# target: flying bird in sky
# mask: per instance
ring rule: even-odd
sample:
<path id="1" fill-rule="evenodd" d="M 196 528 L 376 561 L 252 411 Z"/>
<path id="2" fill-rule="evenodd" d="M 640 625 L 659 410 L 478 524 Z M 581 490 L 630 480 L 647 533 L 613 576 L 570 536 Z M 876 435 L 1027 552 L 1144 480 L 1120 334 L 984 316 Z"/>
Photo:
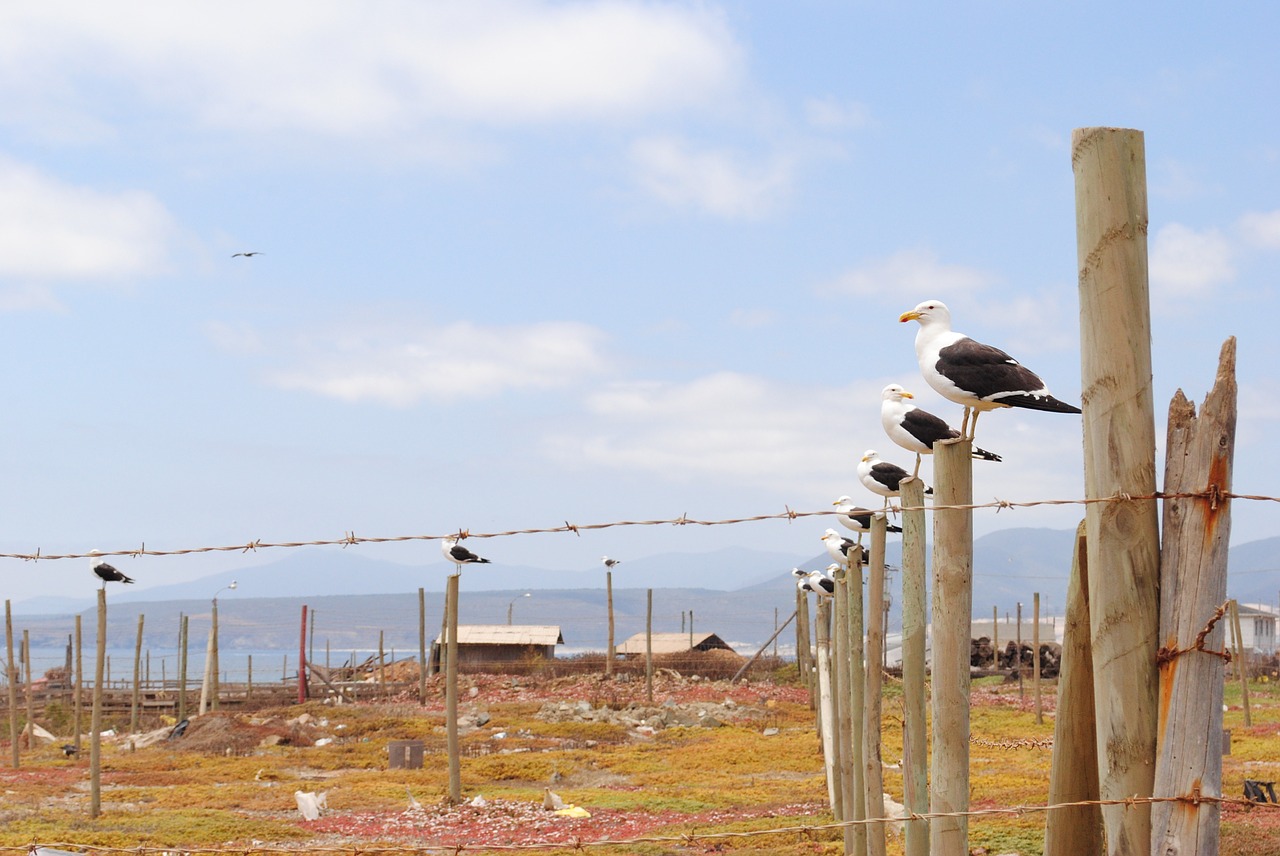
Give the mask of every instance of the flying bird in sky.
<path id="1" fill-rule="evenodd" d="M 457 572 L 460 574 L 463 564 L 490 563 L 490 560 L 481 557 L 466 548 L 459 545 L 457 536 L 443 539 L 441 546 L 442 552 L 445 558 L 457 565 Z"/>
<path id="2" fill-rule="evenodd" d="M 100 558 L 96 558 L 99 551 L 93 550 L 89 553 L 93 557 L 92 572 L 103 581 L 103 589 L 107 582 L 120 582 L 126 584 L 133 584 L 134 580 Z"/>
<path id="3" fill-rule="evenodd" d="M 920 368 L 927 383 L 941 395 L 965 408 L 960 434 L 967 439 L 973 440 L 978 413 L 1002 407 L 1016 407 L 1062 413 L 1082 413 L 1079 408 L 1053 397 L 1039 377 L 999 348 L 980 343 L 951 329 L 951 316 L 948 307 L 939 300 L 927 300 L 899 317 L 901 322 L 916 320 L 921 325 L 915 339 L 915 348 Z"/>
<path id="4" fill-rule="evenodd" d="M 933 445 L 939 441 L 960 438 L 959 432 L 949 426 L 944 420 L 909 403 L 904 399 L 913 399 L 914 395 L 898 384 L 889 384 L 882 391 L 881 422 L 888 436 L 898 445 L 916 454 L 916 465 L 911 477 L 917 477 L 922 455 L 933 454 Z M 971 453 L 973 458 L 998 462 L 1002 460 L 1000 456 L 974 446 Z"/>
<path id="5" fill-rule="evenodd" d="M 257 255 L 262 254 L 261 251 L 249 251 L 247 252 L 239 252 L 232 254 L 231 258 L 242 257 L 249 258 Z"/>

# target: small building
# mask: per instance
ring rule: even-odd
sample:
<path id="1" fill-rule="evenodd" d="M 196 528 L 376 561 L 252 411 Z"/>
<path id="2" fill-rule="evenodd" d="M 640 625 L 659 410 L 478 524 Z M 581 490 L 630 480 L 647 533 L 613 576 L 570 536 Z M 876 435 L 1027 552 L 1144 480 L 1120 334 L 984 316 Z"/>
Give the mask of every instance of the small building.
<path id="1" fill-rule="evenodd" d="M 672 633 L 652 633 L 652 651 L 653 655 L 680 654 L 692 651 L 734 650 L 714 633 L 705 633 L 693 634 L 682 632 Z M 634 635 L 615 648 L 617 654 L 629 657 L 644 656 L 647 648 L 646 633 L 642 632 Z"/>
<path id="2" fill-rule="evenodd" d="M 1277 637 L 1276 633 L 1277 615 L 1273 608 L 1259 604 L 1238 603 L 1242 646 L 1249 655 L 1270 657 L 1277 652 Z M 1229 633 L 1227 639 L 1232 639 Z"/>
<path id="3" fill-rule="evenodd" d="M 490 671 L 497 672 L 521 671 L 555 658 L 555 646 L 565 644 L 559 626 L 554 625 L 459 625 L 458 630 L 458 666 L 460 670 L 472 672 Z M 442 640 L 439 635 L 432 644 L 432 657 L 438 668 L 443 668 L 443 653 Z"/>

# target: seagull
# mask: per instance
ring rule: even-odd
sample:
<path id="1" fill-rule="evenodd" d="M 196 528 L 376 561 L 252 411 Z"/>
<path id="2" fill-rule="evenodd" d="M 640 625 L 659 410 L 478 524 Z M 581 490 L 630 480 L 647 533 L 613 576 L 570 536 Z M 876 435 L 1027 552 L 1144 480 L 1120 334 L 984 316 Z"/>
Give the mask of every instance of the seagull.
<path id="1" fill-rule="evenodd" d="M 828 528 L 821 539 L 824 543 L 829 554 L 836 562 L 847 566 L 849 550 L 859 544 L 851 539 L 842 537 L 836 530 Z M 866 564 L 870 560 L 865 550 L 862 554 L 862 563 Z"/>
<path id="2" fill-rule="evenodd" d="M 902 480 L 909 477 L 907 472 L 899 466 L 881 460 L 875 450 L 867 450 L 862 457 L 857 469 L 860 480 L 871 491 L 884 497 L 887 508 L 889 498 L 900 496 L 900 484 Z M 932 488 L 926 486 L 925 495 L 933 494 Z"/>
<path id="3" fill-rule="evenodd" d="M 921 325 L 915 340 L 915 349 L 922 374 L 929 385 L 945 398 L 965 407 L 960 434 L 967 439 L 973 439 L 979 412 L 1002 407 L 1017 407 L 1054 412 L 1080 414 L 1079 408 L 1054 398 L 1039 377 L 1002 350 L 976 341 L 951 329 L 951 316 L 948 307 L 939 300 L 927 300 L 899 317 L 901 323 L 916 319 Z"/>
<path id="4" fill-rule="evenodd" d="M 63 755 L 69 758 L 77 755 L 78 751 L 74 744 L 64 744 L 60 747 Z"/>
<path id="5" fill-rule="evenodd" d="M 490 563 L 490 560 L 481 557 L 466 548 L 459 545 L 457 536 L 443 539 L 441 546 L 444 557 L 456 565 L 458 574 L 464 564 L 480 563 Z"/>
<path id="6" fill-rule="evenodd" d="M 891 384 L 882 389 L 881 421 L 885 431 L 896 444 L 916 454 L 916 465 L 911 477 L 917 477 L 922 454 L 932 454 L 935 442 L 960 438 L 960 433 L 951 427 L 942 419 L 921 409 L 913 404 L 909 404 L 903 399 L 913 399 L 914 395 L 898 384 Z M 972 458 L 998 462 L 1002 460 L 1000 456 L 973 446 Z"/>
<path id="7" fill-rule="evenodd" d="M 834 592 L 834 581 L 824 575 L 819 571 L 808 572 L 794 567 L 791 574 L 797 578 L 797 587 L 803 592 L 812 592 L 821 596 L 832 596 Z"/>
<path id="8" fill-rule="evenodd" d="M 847 528 L 858 533 L 858 543 L 861 544 L 862 535 L 871 531 L 871 524 L 872 516 L 883 518 L 885 513 L 879 511 L 873 512 L 868 509 L 855 505 L 848 495 L 839 497 L 833 504 L 837 510 L 837 521 Z M 901 527 L 886 523 L 886 531 L 892 533 L 898 533 L 902 531 Z"/>
<path id="9" fill-rule="evenodd" d="M 249 258 L 257 255 L 262 254 L 261 251 L 250 251 L 248 252 L 239 252 L 232 254 L 231 258 L 242 257 Z"/>
<path id="10" fill-rule="evenodd" d="M 92 567 L 93 573 L 103 581 L 103 589 L 107 582 L 120 582 L 126 584 L 131 584 L 135 581 L 100 558 L 94 558 Z M 90 550 L 90 556 L 95 557 L 99 555 L 99 550 Z"/>
<path id="11" fill-rule="evenodd" d="M 602 562 L 607 569 L 611 569 L 620 563 L 621 560 L 614 559 L 607 556 L 602 556 Z"/>

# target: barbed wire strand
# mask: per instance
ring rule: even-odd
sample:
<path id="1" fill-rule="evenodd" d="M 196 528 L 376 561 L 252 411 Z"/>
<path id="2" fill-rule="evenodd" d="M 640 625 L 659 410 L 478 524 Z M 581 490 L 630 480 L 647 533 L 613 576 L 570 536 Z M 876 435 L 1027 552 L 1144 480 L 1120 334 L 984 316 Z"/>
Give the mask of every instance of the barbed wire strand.
<path id="1" fill-rule="evenodd" d="M 471 538 L 484 539 L 544 534 L 571 533 L 580 536 L 583 531 L 595 531 L 615 528 L 671 525 L 684 526 L 718 526 L 767 521 L 839 516 L 838 510 L 796 511 L 785 505 L 783 512 L 715 520 L 694 519 L 683 514 L 675 518 L 640 520 L 623 520 L 603 523 L 573 524 L 567 521 L 562 526 L 517 529 L 494 532 L 472 532 L 466 528 L 446 534 L 426 534 L 387 536 L 358 536 L 352 531 L 345 532 L 341 538 L 285 541 L 266 541 L 258 539 L 239 544 L 181 548 L 161 550 L 147 548 L 145 540 L 139 547 L 85 553 L 73 552 L 46 553 L 39 549 L 32 553 L 0 553 L 0 558 L 27 561 L 47 561 L 124 556 L 136 558 L 144 556 L 170 557 L 223 552 L 253 552 L 271 549 L 397 543 Z M 1082 505 L 1179 499 L 1200 499 L 1216 503 L 1225 499 L 1234 499 L 1280 503 L 1280 497 L 1226 493 L 1214 487 L 1205 491 L 1138 495 L 1123 493 L 1098 498 L 1013 501 L 998 498 L 986 503 L 913 506 L 890 505 L 887 511 L 896 515 L 909 510 L 1008 510 L 1049 506 Z"/>
<path id="2" fill-rule="evenodd" d="M 1001 816 L 1021 817 L 1032 814 L 1095 806 L 1121 806 L 1129 808 L 1160 803 L 1179 803 L 1198 807 L 1205 804 L 1222 806 L 1237 805 L 1260 810 L 1280 810 L 1280 804 L 1258 803 L 1242 798 L 1207 796 L 1197 790 L 1188 795 L 1164 797 L 1132 797 L 1117 799 L 1084 800 L 1044 805 L 1024 805 L 945 812 L 910 813 L 900 817 L 885 817 L 787 826 L 761 830 L 735 831 L 686 832 L 675 835 L 653 835 L 619 839 L 581 840 L 516 844 L 427 844 L 397 847 L 354 845 L 339 846 L 309 845 L 290 847 L 263 845 L 228 847 L 177 847 L 164 845 L 121 847 L 86 845 L 61 842 L 15 846 L 0 846 L 0 853 L 18 853 L 35 854 L 40 847 L 59 849 L 71 847 L 84 854 L 139 854 L 151 849 L 157 854 L 181 854 L 185 856 L 204 854 L 297 854 L 301 853 L 348 854 L 352 856 L 369 856 L 420 853 L 426 850 L 443 850 L 456 852 L 525 851 L 559 849 L 585 850 L 589 848 L 629 846 L 641 844 L 681 844 L 782 835 L 811 835 L 816 832 L 843 830 L 847 827 L 949 818 L 983 818 Z"/>

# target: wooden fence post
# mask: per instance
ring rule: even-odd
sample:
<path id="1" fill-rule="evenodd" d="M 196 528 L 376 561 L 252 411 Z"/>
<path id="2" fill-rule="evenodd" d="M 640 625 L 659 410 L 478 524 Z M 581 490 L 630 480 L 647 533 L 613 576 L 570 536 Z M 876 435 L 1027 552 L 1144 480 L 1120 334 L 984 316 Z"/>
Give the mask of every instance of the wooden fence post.
<path id="1" fill-rule="evenodd" d="M 867 807 L 865 799 L 865 777 L 862 736 L 865 728 L 865 700 L 866 678 L 864 666 L 865 642 L 864 636 L 865 630 L 862 573 L 863 547 L 855 546 L 849 550 L 846 578 L 848 587 L 847 600 L 849 632 L 849 649 L 847 666 L 850 675 L 848 704 L 851 712 L 851 764 L 853 768 L 852 788 L 855 796 L 852 813 L 848 820 L 861 821 L 867 818 Z M 852 827 L 852 850 L 846 835 L 846 852 L 858 856 L 867 856 L 867 824 L 859 823 Z"/>
<path id="2" fill-rule="evenodd" d="M 607 615 L 607 646 L 605 668 L 606 679 L 612 676 L 614 667 L 614 660 L 616 656 L 615 641 L 615 624 L 612 579 L 612 572 L 607 570 L 606 575 Z"/>
<path id="3" fill-rule="evenodd" d="M 1083 520 L 1077 530 L 1068 589 L 1049 787 L 1049 805 L 1098 800 L 1099 789 L 1090 622 L 1086 524 Z M 1085 805 L 1048 812 L 1046 822 L 1044 856 L 1075 856 L 1103 853 L 1103 829 L 1101 809 L 1098 805 Z"/>
<path id="4" fill-rule="evenodd" d="M 1101 799 L 1151 796 L 1156 756 L 1159 536 L 1155 490 L 1155 445 L 1146 236 L 1148 225 L 1143 134 L 1135 130 L 1083 127 L 1072 132 L 1072 155 L 1076 200 L 1086 500 L 1117 499 L 1087 505 L 1089 579 Z M 1121 804 L 1103 808 L 1108 855 L 1149 853 L 1151 837 L 1150 806 Z"/>
<path id="5" fill-rule="evenodd" d="M 645 666 L 646 698 L 648 704 L 653 704 L 653 672 L 652 639 L 653 593 L 653 589 L 647 589 Z"/>
<path id="6" fill-rule="evenodd" d="M 139 730 L 141 659 L 144 625 L 144 614 L 140 612 L 138 616 L 133 675 L 133 683 L 131 701 L 130 732 L 137 734 Z"/>
<path id="7" fill-rule="evenodd" d="M 11 745 L 11 758 L 12 766 L 16 769 L 20 767 L 20 747 L 18 737 L 18 714 L 16 680 L 16 669 L 14 649 L 11 601 L 6 598 L 5 606 L 6 646 L 7 644 L 6 678 L 8 697 L 9 719 L 9 734 Z"/>
<path id="8" fill-rule="evenodd" d="M 107 611 L 105 587 L 100 587 L 98 591 L 97 614 L 95 675 L 90 732 L 90 818 L 97 818 L 101 813 L 101 744 L 103 689 L 105 667 L 107 632 Z"/>
<path id="9" fill-rule="evenodd" d="M 187 717 L 188 650 L 189 632 L 189 616 L 183 614 L 180 618 L 179 638 L 178 713 L 179 722 Z"/>
<path id="10" fill-rule="evenodd" d="M 25 680 L 26 724 L 23 734 L 28 750 L 34 749 L 34 727 L 35 723 L 34 710 L 34 680 L 32 669 L 29 629 L 24 629 L 22 646 Z"/>
<path id="11" fill-rule="evenodd" d="M 926 539 L 926 522 L 923 481 L 917 477 L 901 483 L 903 544 L 902 617 L 902 670 L 904 705 L 903 764 L 904 802 L 908 813 L 923 814 L 928 812 L 929 799 L 927 778 L 928 758 L 926 715 L 926 624 L 927 571 L 925 559 Z M 904 832 L 904 856 L 929 856 L 929 821 L 907 821 Z"/>
<path id="12" fill-rule="evenodd" d="M 418 625 L 419 647 L 419 703 L 425 706 L 427 699 L 427 685 L 426 681 L 427 675 L 425 607 L 425 589 L 419 586 L 418 593 L 418 614 L 419 620 Z"/>
<path id="13" fill-rule="evenodd" d="M 1041 644 L 1040 631 L 1040 592 L 1033 592 L 1033 618 L 1032 639 L 1033 657 L 1033 691 L 1035 715 L 1037 724 L 1043 724 L 1043 715 L 1041 685 L 1041 663 L 1040 648 Z"/>
<path id="14" fill-rule="evenodd" d="M 447 578 L 445 611 L 447 628 L 445 650 L 446 658 L 446 733 L 449 768 L 449 803 L 456 805 L 461 802 L 461 785 L 458 722 L 458 607 L 460 574 L 455 572 Z"/>
<path id="15" fill-rule="evenodd" d="M 972 609 L 972 510 L 963 506 L 972 506 L 972 443 L 964 439 L 935 443 L 934 462 L 934 502 L 932 710 L 933 743 L 932 748 L 931 812 L 965 812 L 969 811 L 970 671 L 970 637 Z M 936 856 L 968 856 L 967 816 L 933 818 L 930 823 L 930 852 Z"/>
<path id="16" fill-rule="evenodd" d="M 1224 633 L 1219 621 L 1202 637 L 1208 621 L 1221 615 L 1220 606 L 1226 599 L 1230 510 L 1236 418 L 1235 341 L 1232 337 L 1222 346 L 1216 381 L 1197 420 L 1194 406 L 1179 389 L 1170 406 L 1167 433 L 1163 515 L 1161 564 L 1160 657 L 1160 707 L 1154 793 L 1156 797 L 1201 796 L 1213 798 L 1222 796 L 1222 751 L 1215 736 L 1221 733 L 1225 661 L 1211 651 L 1222 651 Z M 1193 802 L 1180 804 L 1158 803 L 1152 806 L 1152 853 L 1217 853 L 1221 808 L 1216 802 Z M 1198 639 L 1203 639 L 1206 651 L 1193 650 Z M 1204 497 L 1177 497 L 1181 494 L 1204 492 Z"/>
<path id="17" fill-rule="evenodd" d="M 82 616 L 77 612 L 74 623 L 75 673 L 73 732 L 74 730 L 73 744 L 77 757 L 81 749 L 83 725 L 83 683 L 82 636 Z"/>
<path id="18" fill-rule="evenodd" d="M 870 536 L 870 559 L 868 570 L 867 600 L 864 616 L 866 634 L 863 739 L 863 789 L 866 819 L 884 818 L 882 747 L 882 704 L 884 639 L 882 619 L 885 585 L 884 559 L 887 525 L 883 515 L 873 515 Z M 867 827 L 867 851 L 870 856 L 884 856 L 886 851 L 886 823 L 877 823 Z"/>
<path id="19" fill-rule="evenodd" d="M 1239 680 L 1241 688 L 1242 704 L 1244 715 L 1244 724 L 1247 728 L 1252 726 L 1248 686 L 1248 654 L 1244 647 L 1243 639 L 1238 610 L 1238 603 L 1232 598 L 1229 608 L 1229 618 L 1233 633 L 1235 650 L 1234 658 L 1236 675 Z"/>
<path id="20" fill-rule="evenodd" d="M 301 620 L 299 650 L 298 667 L 297 700 L 299 704 L 304 704 L 308 696 L 306 646 L 308 625 L 308 606 L 304 603 L 301 607 Z"/>
<path id="21" fill-rule="evenodd" d="M 849 652 L 848 619 L 846 570 L 837 571 L 831 603 L 832 612 L 831 675 L 833 714 L 835 718 L 834 728 L 836 739 L 836 765 L 838 780 L 838 813 L 833 816 L 838 821 L 848 820 L 852 814 L 852 803 L 856 800 L 851 788 L 852 772 L 850 765 L 852 733 L 851 712 L 849 708 L 849 671 L 846 667 Z M 844 831 L 846 835 L 851 831 L 846 827 Z"/>
<path id="22" fill-rule="evenodd" d="M 833 707 L 830 643 L 831 598 L 819 597 L 815 616 L 816 632 L 817 681 L 819 690 L 820 729 L 829 808 L 837 818 L 840 814 L 839 795 L 836 762 L 838 751 L 835 734 L 835 719 Z"/>

